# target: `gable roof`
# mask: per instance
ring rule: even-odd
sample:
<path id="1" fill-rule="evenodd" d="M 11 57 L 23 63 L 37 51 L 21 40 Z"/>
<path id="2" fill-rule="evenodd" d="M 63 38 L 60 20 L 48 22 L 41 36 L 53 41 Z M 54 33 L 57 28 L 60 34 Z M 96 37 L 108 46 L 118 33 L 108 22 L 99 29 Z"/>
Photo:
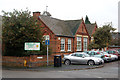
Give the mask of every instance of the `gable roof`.
<path id="1" fill-rule="evenodd" d="M 76 32 L 79 27 L 80 23 L 81 25 L 82 20 L 81 19 L 79 20 L 68 20 L 64 21 L 67 26 L 68 24 L 68 26 L 74 36 Z"/>
<path id="2" fill-rule="evenodd" d="M 85 25 L 90 36 L 91 36 L 94 29 L 96 25 L 97 24 L 85 24 Z"/>
<path id="3" fill-rule="evenodd" d="M 47 26 L 52 30 L 55 35 L 62 36 L 68 36 L 73 37 L 73 35 L 71 31 L 68 26 L 68 24 L 67 26 L 63 20 L 58 20 L 60 19 L 53 18 L 49 16 L 46 16 L 42 15 L 38 17 L 47 25 L 45 26 Z"/>

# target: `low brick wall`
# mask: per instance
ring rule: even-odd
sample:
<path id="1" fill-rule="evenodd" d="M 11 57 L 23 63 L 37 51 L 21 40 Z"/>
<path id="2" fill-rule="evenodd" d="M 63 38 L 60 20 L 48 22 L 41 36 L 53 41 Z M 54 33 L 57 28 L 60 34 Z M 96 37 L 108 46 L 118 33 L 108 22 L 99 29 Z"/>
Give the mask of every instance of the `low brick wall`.
<path id="1" fill-rule="evenodd" d="M 4 66 L 13 67 L 33 67 L 46 66 L 47 64 L 47 56 L 45 55 L 31 55 L 28 57 L 21 57 L 7 56 L 2 56 L 2 65 Z M 49 65 L 53 65 L 54 63 L 54 56 L 57 55 L 61 55 L 61 58 L 65 57 L 63 56 L 71 53 L 58 53 L 56 54 L 49 55 Z M 25 66 L 24 62 L 26 61 L 26 66 Z"/>
<path id="2" fill-rule="evenodd" d="M 45 66 L 47 62 L 47 56 L 45 55 L 32 55 L 29 57 L 20 57 L 6 56 L 2 56 L 2 64 L 3 66 L 14 67 L 34 67 Z M 49 55 L 49 65 L 53 64 L 54 60 L 54 56 L 50 55 L 52 56 Z M 26 66 L 24 63 L 26 60 Z"/>

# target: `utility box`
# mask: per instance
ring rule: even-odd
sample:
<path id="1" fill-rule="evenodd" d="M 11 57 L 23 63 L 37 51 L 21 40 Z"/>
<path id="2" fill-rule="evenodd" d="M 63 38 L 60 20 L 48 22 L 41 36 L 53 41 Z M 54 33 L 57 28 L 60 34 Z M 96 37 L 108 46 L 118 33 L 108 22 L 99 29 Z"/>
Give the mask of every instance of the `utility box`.
<path id="1" fill-rule="evenodd" d="M 61 67 L 62 65 L 62 60 L 60 55 L 55 55 L 54 58 L 54 67 Z"/>

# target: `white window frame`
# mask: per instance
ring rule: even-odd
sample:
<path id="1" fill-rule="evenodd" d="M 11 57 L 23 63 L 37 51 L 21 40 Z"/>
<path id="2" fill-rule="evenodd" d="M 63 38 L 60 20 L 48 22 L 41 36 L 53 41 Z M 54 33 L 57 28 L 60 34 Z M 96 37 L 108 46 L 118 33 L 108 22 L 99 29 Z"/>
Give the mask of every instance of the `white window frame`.
<path id="1" fill-rule="evenodd" d="M 83 50 L 86 51 L 87 51 L 87 43 L 88 39 L 89 38 L 85 37 L 83 39 Z"/>
<path id="2" fill-rule="evenodd" d="M 81 51 L 82 49 L 82 37 L 77 36 L 77 51 Z M 78 46 L 79 46 L 79 47 L 78 48 Z"/>
<path id="3" fill-rule="evenodd" d="M 68 51 L 71 51 L 71 39 L 68 39 Z"/>
<path id="4" fill-rule="evenodd" d="M 44 40 L 50 40 L 50 36 L 48 35 L 43 35 Z"/>
<path id="5" fill-rule="evenodd" d="M 63 51 L 65 51 L 65 39 L 63 38 L 61 38 L 60 50 Z"/>

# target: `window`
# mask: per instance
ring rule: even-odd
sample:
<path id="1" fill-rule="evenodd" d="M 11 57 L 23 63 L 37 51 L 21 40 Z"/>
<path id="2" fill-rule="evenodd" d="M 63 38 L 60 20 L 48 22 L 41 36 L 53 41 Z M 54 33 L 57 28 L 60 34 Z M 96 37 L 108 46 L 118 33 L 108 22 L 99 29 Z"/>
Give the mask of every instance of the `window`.
<path id="1" fill-rule="evenodd" d="M 81 51 L 81 37 L 77 37 L 77 51 Z"/>
<path id="2" fill-rule="evenodd" d="M 61 51 L 65 51 L 65 39 L 62 38 L 61 41 Z"/>
<path id="3" fill-rule="evenodd" d="M 50 39 L 49 35 L 43 35 L 43 39 L 46 40 L 50 40 Z"/>
<path id="4" fill-rule="evenodd" d="M 84 51 L 87 51 L 87 38 L 83 38 L 84 46 L 83 47 Z"/>
<path id="5" fill-rule="evenodd" d="M 82 54 L 76 54 L 76 57 L 82 57 L 84 55 Z"/>
<path id="6" fill-rule="evenodd" d="M 68 51 L 71 51 L 71 39 L 68 39 Z"/>
<path id="7" fill-rule="evenodd" d="M 90 55 L 86 54 L 83 55 L 86 57 L 90 57 Z"/>
<path id="8" fill-rule="evenodd" d="M 71 56 L 76 56 L 76 54 L 72 54 Z"/>

